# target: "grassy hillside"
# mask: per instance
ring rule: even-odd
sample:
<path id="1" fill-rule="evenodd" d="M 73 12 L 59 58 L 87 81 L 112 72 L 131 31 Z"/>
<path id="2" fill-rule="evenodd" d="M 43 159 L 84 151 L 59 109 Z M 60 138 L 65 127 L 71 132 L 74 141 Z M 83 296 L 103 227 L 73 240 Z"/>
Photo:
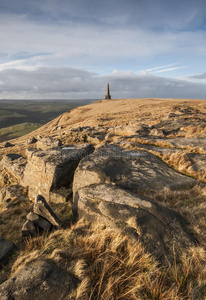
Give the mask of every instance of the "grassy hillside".
<path id="1" fill-rule="evenodd" d="M 38 128 L 42 125 L 48 122 L 57 117 L 64 112 L 72 109 L 79 106 L 85 105 L 94 101 L 90 100 L 28 100 L 0 100 L 0 142 L 10 139 L 21 136 L 30 132 Z"/>

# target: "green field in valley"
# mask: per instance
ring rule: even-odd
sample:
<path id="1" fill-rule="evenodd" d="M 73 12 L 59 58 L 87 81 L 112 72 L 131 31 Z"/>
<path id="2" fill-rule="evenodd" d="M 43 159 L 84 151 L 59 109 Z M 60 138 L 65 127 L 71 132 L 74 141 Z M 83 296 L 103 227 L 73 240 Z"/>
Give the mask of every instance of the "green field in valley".
<path id="1" fill-rule="evenodd" d="M 10 139 L 19 137 L 29 133 L 37 129 L 42 126 L 42 124 L 34 123 L 22 123 L 20 124 L 19 124 L 3 128 L 0 129 L 0 141 L 2 141 Z"/>

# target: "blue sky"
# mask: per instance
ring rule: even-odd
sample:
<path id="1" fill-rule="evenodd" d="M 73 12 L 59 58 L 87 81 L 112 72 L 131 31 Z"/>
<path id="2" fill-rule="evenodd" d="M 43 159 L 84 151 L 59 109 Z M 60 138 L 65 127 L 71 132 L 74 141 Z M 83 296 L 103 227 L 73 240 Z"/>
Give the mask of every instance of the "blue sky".
<path id="1" fill-rule="evenodd" d="M 85 0 L 15 0 L 0 0 L 0 99 L 56 99 L 103 98 L 106 90 L 106 83 L 109 82 L 113 98 L 135 98 L 146 97 L 179 98 L 195 98 L 206 99 L 206 0 Z"/>

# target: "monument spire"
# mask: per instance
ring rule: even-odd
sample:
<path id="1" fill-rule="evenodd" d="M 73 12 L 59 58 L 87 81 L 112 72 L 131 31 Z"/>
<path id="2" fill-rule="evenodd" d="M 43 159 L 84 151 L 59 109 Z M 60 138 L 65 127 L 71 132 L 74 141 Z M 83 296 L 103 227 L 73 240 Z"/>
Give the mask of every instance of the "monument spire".
<path id="1" fill-rule="evenodd" d="M 107 99 L 111 99 L 111 97 L 109 87 L 109 83 L 107 83 L 107 87 L 106 91 L 105 100 Z"/>

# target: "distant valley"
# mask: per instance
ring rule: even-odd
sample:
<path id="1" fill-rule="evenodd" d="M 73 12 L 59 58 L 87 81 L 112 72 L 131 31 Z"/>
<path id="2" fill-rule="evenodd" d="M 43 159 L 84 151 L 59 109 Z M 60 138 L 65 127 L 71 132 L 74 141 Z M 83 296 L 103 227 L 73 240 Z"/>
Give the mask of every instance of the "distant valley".
<path id="1" fill-rule="evenodd" d="M 38 128 L 47 123 L 61 114 L 72 109 L 76 107 L 82 106 L 97 101 L 95 100 L 0 100 L 0 142 L 4 141 L 24 135 Z"/>

